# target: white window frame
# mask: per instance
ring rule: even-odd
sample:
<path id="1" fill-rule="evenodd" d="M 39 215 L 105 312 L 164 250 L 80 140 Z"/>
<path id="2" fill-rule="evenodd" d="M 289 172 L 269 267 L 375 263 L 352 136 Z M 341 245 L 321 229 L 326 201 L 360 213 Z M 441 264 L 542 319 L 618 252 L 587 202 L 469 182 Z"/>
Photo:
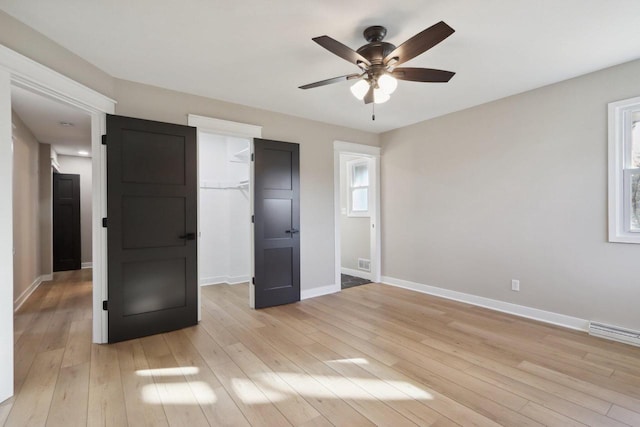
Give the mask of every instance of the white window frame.
<path id="1" fill-rule="evenodd" d="M 348 204 L 347 217 L 370 217 L 370 196 L 371 186 L 370 167 L 368 159 L 354 159 L 346 162 L 348 177 L 348 185 L 349 189 L 348 194 Z M 367 211 L 353 211 L 353 191 L 359 189 L 367 189 Z M 368 178 L 367 185 L 353 186 L 355 167 L 365 165 L 367 169 L 367 174 Z"/>
<path id="2" fill-rule="evenodd" d="M 631 169 L 632 136 L 633 114 L 640 112 L 640 97 L 608 103 L 609 137 L 608 145 L 609 153 L 608 175 L 609 181 L 608 191 L 609 235 L 609 242 L 632 243 L 640 244 L 640 232 L 630 230 L 631 220 L 631 192 L 630 179 L 632 174 L 640 173 L 640 168 Z"/>

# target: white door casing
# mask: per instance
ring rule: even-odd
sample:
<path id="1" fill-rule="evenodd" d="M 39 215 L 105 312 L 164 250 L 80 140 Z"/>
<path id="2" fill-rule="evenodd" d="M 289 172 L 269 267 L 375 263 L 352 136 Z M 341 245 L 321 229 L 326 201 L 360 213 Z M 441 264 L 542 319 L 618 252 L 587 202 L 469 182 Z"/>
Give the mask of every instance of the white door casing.
<path id="1" fill-rule="evenodd" d="M 12 197 L 7 196 L 12 194 L 12 164 L 11 87 L 16 86 L 86 111 L 91 117 L 92 128 L 93 210 L 93 341 L 99 343 L 106 342 L 106 313 L 102 311 L 103 295 L 106 295 L 106 230 L 101 227 L 101 218 L 106 215 L 106 178 L 105 152 L 101 142 L 101 137 L 105 130 L 105 115 L 115 113 L 115 101 L 87 87 L 0 44 L 0 194 L 6 195 L 0 198 L 0 233 L 6 237 L 0 240 L 0 402 L 13 395 L 13 306 L 14 302 L 13 287 Z"/>

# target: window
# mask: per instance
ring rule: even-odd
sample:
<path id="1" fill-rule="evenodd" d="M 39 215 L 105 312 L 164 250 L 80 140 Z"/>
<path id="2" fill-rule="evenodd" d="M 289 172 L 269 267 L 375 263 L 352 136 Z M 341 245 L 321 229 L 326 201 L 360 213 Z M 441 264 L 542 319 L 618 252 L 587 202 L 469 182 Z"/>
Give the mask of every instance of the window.
<path id="1" fill-rule="evenodd" d="M 609 104 L 609 242 L 640 243 L 640 97 Z"/>
<path id="2" fill-rule="evenodd" d="M 349 175 L 349 205 L 348 216 L 352 216 L 369 217 L 369 172 L 368 161 L 365 159 L 358 159 L 347 162 L 347 168 Z"/>

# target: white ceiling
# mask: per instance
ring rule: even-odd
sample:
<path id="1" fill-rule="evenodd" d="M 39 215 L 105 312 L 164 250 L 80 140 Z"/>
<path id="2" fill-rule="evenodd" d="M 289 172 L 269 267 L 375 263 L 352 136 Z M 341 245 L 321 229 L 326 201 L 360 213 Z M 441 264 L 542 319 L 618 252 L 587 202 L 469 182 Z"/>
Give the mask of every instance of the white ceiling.
<path id="1" fill-rule="evenodd" d="M 91 155 L 91 120 L 88 114 L 78 109 L 18 87 L 12 86 L 11 92 L 12 102 L 12 108 L 40 143 L 52 144 L 57 154 L 77 156 L 81 150 L 86 151 Z M 60 122 L 72 123 L 74 126 L 62 126 Z"/>
<path id="2" fill-rule="evenodd" d="M 430 0 L 370 0 L 363 2 L 336 0 L 181 0 L 22 0 L 0 0 L 0 8 L 116 77 L 284 113 L 375 132 L 385 131 L 604 68 L 640 57 L 640 1 L 634 0 Z M 368 25 L 379 24 L 388 28 L 387 41 L 397 45 L 440 20 L 447 22 L 457 32 L 428 52 L 409 62 L 405 66 L 438 68 L 458 72 L 449 84 L 428 84 L 401 82 L 389 102 L 376 107 L 376 120 L 371 122 L 371 106 L 365 106 L 351 95 L 347 82 L 304 91 L 296 88 L 300 85 L 357 71 L 356 67 L 316 45 L 310 38 L 326 34 L 355 49 L 365 43 L 361 33 Z"/>

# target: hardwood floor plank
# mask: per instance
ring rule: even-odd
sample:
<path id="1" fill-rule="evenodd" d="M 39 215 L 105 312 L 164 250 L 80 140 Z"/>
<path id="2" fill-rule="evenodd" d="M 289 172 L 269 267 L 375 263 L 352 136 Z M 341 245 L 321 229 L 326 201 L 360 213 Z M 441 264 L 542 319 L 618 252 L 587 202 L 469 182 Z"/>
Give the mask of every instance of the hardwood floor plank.
<path id="1" fill-rule="evenodd" d="M 254 384 L 234 362 L 230 362 L 214 371 L 217 377 L 232 398 L 243 413 L 252 426 L 290 426 L 292 425 L 274 405 L 270 399 Z"/>
<path id="2" fill-rule="evenodd" d="M 117 351 L 120 374 L 122 381 L 123 394 L 128 425 L 133 426 L 164 427 L 169 425 L 163 408 L 157 388 L 151 375 L 139 375 L 139 371 L 147 372 L 150 368 L 139 340 L 130 340 L 115 344 Z"/>
<path id="3" fill-rule="evenodd" d="M 63 349 L 58 349 L 39 353 L 35 358 L 20 392 L 16 397 L 12 408 L 8 418 L 5 424 L 6 427 L 39 426 L 44 426 L 47 420 L 59 372 L 63 354 Z"/>
<path id="4" fill-rule="evenodd" d="M 90 365 L 88 361 L 84 363 L 61 368 L 59 374 L 46 424 L 48 426 L 82 426 L 87 424 L 87 413 Z"/>
<path id="5" fill-rule="evenodd" d="M 526 406 L 519 411 L 521 413 L 549 427 L 586 427 L 586 425 L 535 403 L 530 401 Z"/>
<path id="6" fill-rule="evenodd" d="M 614 405 L 608 415 L 612 418 L 627 424 L 631 426 L 640 426 L 640 412 L 634 411 Z M 636 408 L 640 411 L 640 407 Z"/>
<path id="7" fill-rule="evenodd" d="M 92 345 L 88 406 L 87 426 L 119 427 L 127 425 L 126 410 L 120 370 L 118 361 L 117 346 L 107 345 Z"/>
<path id="8" fill-rule="evenodd" d="M 85 363 L 90 362 L 91 356 L 92 325 L 92 321 L 88 319 L 83 319 L 70 322 L 68 340 L 66 344 L 65 351 L 62 363 L 63 368 Z"/>
<path id="9" fill-rule="evenodd" d="M 177 331 L 165 334 L 166 341 L 180 367 L 196 368 L 196 372 L 190 374 L 186 377 L 198 402 L 209 423 L 216 426 L 249 426 L 248 422 L 242 413 L 226 391 L 206 362 L 191 343 L 183 331 Z M 203 396 L 201 390 L 206 387 L 211 391 Z"/>
<path id="10" fill-rule="evenodd" d="M 320 415 L 313 407 L 281 378 L 269 368 L 254 354 L 241 343 L 226 347 L 225 349 L 232 359 L 281 412 L 293 425 L 303 424 Z"/>
<path id="11" fill-rule="evenodd" d="M 139 339 L 149 366 L 149 370 L 138 374 L 149 375 L 153 378 L 159 397 L 157 404 L 162 404 L 170 426 L 182 426 L 189 427 L 208 426 L 209 424 L 204 414 L 197 398 L 186 377 L 190 375 L 191 370 L 178 364 L 166 343 L 164 336 L 160 334 Z M 206 390 L 201 390 L 201 400 L 203 395 L 211 393 L 211 388 L 205 385 Z"/>

